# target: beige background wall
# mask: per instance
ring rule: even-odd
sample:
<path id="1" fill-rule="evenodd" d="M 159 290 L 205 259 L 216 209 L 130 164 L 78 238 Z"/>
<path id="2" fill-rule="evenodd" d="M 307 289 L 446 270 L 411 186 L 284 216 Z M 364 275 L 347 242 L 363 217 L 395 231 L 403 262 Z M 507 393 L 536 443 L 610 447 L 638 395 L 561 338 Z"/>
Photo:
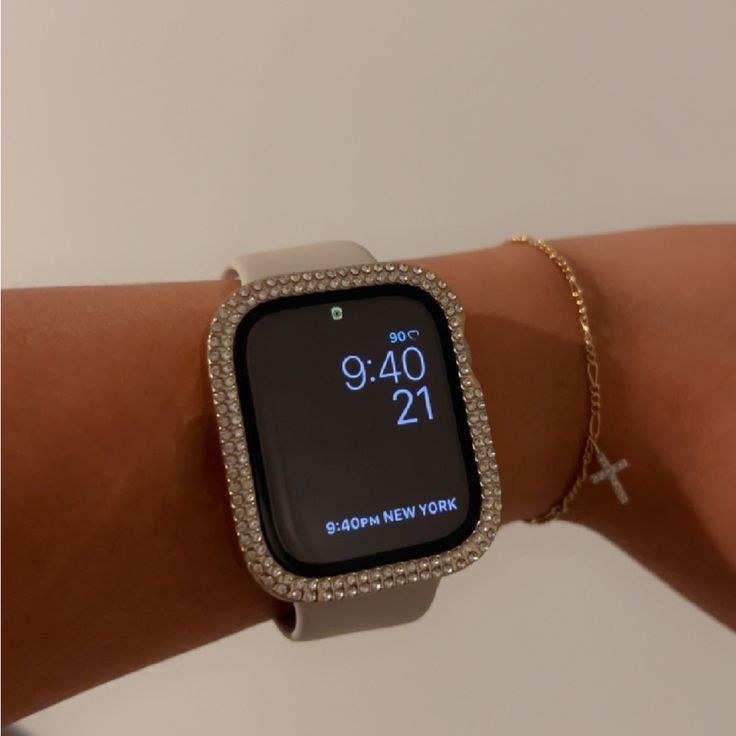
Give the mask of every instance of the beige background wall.
<path id="1" fill-rule="evenodd" d="M 520 230 L 553 235 L 681 221 L 734 219 L 736 6 L 732 1 L 495 2 L 213 2 L 9 0 L 3 3 L 3 286 L 215 278 L 228 257 L 243 250 L 345 237 L 363 242 L 383 259 L 482 246 Z M 647 734 L 728 734 L 735 730 L 736 638 L 607 544 L 585 532 L 562 524 L 547 529 L 509 528 L 477 568 L 445 582 L 433 611 L 414 627 L 291 646 L 267 624 L 94 690 L 25 720 L 24 731 L 39 736 L 150 733 L 334 733 Z"/>

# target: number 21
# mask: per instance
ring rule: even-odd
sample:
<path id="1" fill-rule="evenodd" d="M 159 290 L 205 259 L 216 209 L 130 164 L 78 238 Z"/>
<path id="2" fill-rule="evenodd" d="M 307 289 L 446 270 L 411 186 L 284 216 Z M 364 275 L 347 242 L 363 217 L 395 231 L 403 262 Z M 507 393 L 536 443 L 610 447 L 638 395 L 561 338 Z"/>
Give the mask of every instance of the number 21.
<path id="1" fill-rule="evenodd" d="M 407 415 L 414 401 L 414 394 L 407 389 L 398 389 L 393 393 L 392 400 L 395 401 L 401 396 L 405 397 L 406 402 L 402 411 L 397 421 L 397 425 L 413 424 L 419 421 L 418 417 L 408 417 Z M 424 398 L 425 407 L 428 419 L 433 421 L 433 415 L 429 392 L 426 386 L 422 386 L 416 393 L 417 398 L 421 396 Z"/>

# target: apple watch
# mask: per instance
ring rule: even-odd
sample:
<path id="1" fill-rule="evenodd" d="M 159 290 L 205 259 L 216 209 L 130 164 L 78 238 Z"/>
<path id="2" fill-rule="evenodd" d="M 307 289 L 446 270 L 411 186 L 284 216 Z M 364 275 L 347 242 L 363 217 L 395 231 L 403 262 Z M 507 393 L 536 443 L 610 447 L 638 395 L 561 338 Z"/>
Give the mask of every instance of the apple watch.
<path id="1" fill-rule="evenodd" d="M 439 578 L 462 569 L 479 558 L 494 539 L 500 523 L 501 488 L 482 390 L 471 368 L 471 358 L 464 332 L 464 312 L 456 295 L 438 275 L 414 265 L 377 262 L 356 243 L 332 242 L 246 255 L 236 259 L 226 275 L 239 277 L 241 284 L 215 311 L 207 339 L 207 361 L 236 537 L 250 575 L 270 594 L 293 605 L 281 629 L 293 639 L 311 639 L 412 621 L 422 615 L 432 602 Z"/>

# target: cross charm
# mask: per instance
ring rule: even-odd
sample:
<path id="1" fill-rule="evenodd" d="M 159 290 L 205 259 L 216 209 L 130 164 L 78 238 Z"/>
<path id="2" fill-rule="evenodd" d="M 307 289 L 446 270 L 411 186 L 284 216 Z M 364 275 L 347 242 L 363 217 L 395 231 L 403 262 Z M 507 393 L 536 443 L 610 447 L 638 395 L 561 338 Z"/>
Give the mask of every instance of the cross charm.
<path id="1" fill-rule="evenodd" d="M 596 453 L 600 469 L 595 473 L 590 476 L 591 483 L 596 484 L 604 480 L 609 480 L 616 496 L 620 503 L 625 505 L 630 499 L 617 476 L 618 473 L 628 467 L 628 460 L 622 459 L 612 465 L 602 451 L 596 449 Z"/>

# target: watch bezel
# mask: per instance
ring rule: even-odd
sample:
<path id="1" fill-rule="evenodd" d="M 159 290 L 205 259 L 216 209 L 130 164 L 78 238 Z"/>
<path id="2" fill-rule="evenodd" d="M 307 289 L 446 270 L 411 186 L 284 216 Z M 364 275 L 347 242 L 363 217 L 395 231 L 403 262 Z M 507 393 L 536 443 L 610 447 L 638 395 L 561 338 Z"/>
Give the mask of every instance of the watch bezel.
<path id="1" fill-rule="evenodd" d="M 492 543 L 500 524 L 501 488 L 482 390 L 472 371 L 469 351 L 464 332 L 464 312 L 455 293 L 433 272 L 404 263 L 372 263 L 341 268 L 297 272 L 258 280 L 241 286 L 220 305 L 211 322 L 207 342 L 207 362 L 234 524 L 240 548 L 249 571 L 262 587 L 277 598 L 290 601 L 323 602 L 372 593 L 451 574 L 476 561 Z M 326 293 L 393 284 L 416 287 L 440 308 L 447 325 L 455 364 L 471 446 L 469 460 L 478 478 L 479 508 L 476 521 L 465 538 L 449 549 L 406 559 L 328 575 L 301 575 L 284 567 L 272 553 L 266 540 L 261 509 L 263 505 L 254 483 L 252 458 L 248 448 L 234 355 L 235 336 L 244 317 L 261 304 L 294 296 Z"/>

